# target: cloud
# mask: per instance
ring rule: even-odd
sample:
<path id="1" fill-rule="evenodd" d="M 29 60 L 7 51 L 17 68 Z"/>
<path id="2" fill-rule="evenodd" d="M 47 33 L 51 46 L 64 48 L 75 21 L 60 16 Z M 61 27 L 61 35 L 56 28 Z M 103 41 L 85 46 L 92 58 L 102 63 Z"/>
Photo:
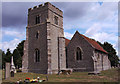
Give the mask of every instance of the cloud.
<path id="1" fill-rule="evenodd" d="M 89 28 L 87 30 L 85 34 L 91 36 L 98 32 L 99 30 L 100 32 L 101 26 L 100 28 L 100 24 L 96 23 L 94 24 Z"/>
<path id="2" fill-rule="evenodd" d="M 118 44 L 117 42 L 118 46 L 117 45 L 118 48 L 118 55 L 120 60 L 120 37 L 118 37 Z"/>
<path id="3" fill-rule="evenodd" d="M 117 42 L 113 44 L 113 48 L 116 49 L 116 53 L 119 57 L 119 55 L 118 51 L 119 53 L 118 44 L 119 44 L 118 41 Z"/>
<path id="4" fill-rule="evenodd" d="M 64 32 L 64 36 L 69 39 L 71 39 L 73 36 L 73 34 L 66 32 Z"/>
<path id="5" fill-rule="evenodd" d="M 64 17 L 66 20 L 70 20 L 73 21 L 77 19 L 80 19 L 86 16 L 89 10 L 90 7 L 91 9 L 92 4 L 93 4 L 95 3 L 87 2 L 68 2 L 65 4 L 63 5 L 67 5 L 63 8 L 62 7 L 63 11 Z M 63 4 L 62 2 L 61 4 Z"/>
<path id="6" fill-rule="evenodd" d="M 4 37 L 7 36 L 11 36 L 9 37 L 13 36 L 19 38 L 24 38 L 25 36 L 25 32 L 23 32 L 15 30 L 3 30 L 2 33 Z M 3 37 L 3 39 L 4 39 L 4 38 Z"/>
<path id="7" fill-rule="evenodd" d="M 87 25 L 91 24 L 91 20 L 98 21 L 98 20 L 103 22 L 103 19 L 104 21 L 107 17 L 109 20 L 113 20 L 110 18 L 114 16 L 114 11 L 118 10 L 117 9 L 117 3 L 107 3 L 109 2 L 105 3 L 102 3 L 102 6 L 99 5 L 99 3 L 91 2 L 58 2 L 54 3 L 51 4 L 53 4 L 60 9 L 64 11 L 63 12 L 64 19 L 63 19 L 65 24 L 67 23 L 68 25 L 74 22 L 74 24 L 72 25 L 81 24 L 77 26 L 77 27 L 83 24 L 80 23 L 88 24 Z M 2 16 L 3 26 L 4 28 L 8 27 L 19 28 L 15 26 L 18 26 L 27 25 L 27 12 L 28 8 L 34 7 L 35 6 L 40 4 L 42 3 L 35 2 L 37 3 L 30 2 L 32 3 L 28 2 L 20 2 L 22 3 L 14 2 L 4 2 L 2 5 Z M 78 22 L 75 22 L 76 21 Z"/>
<path id="8" fill-rule="evenodd" d="M 66 6 L 63 10 L 64 19 L 63 17 L 64 23 L 63 22 L 65 30 L 70 30 L 74 28 L 83 29 L 88 29 L 92 24 L 99 23 L 100 25 L 100 26 L 104 27 L 104 31 L 107 32 L 112 31 L 113 33 L 113 31 L 117 32 L 117 28 L 116 30 L 118 23 L 117 24 L 118 18 L 118 10 L 117 5 L 118 7 L 117 3 L 115 3 L 111 2 L 113 3 L 106 2 L 101 4 L 103 5 L 99 5 L 99 3 L 92 3 L 94 2 L 84 3 L 79 2 L 77 3 L 66 3 L 67 8 Z"/>
<path id="9" fill-rule="evenodd" d="M 114 33 L 105 32 L 104 29 L 105 28 L 104 25 L 98 24 L 100 23 L 96 23 L 94 24 L 89 28 L 86 30 L 85 35 L 86 35 L 98 41 L 102 42 L 102 43 L 106 41 L 109 42 L 117 42 L 117 40 L 118 36 L 113 32 Z"/>
<path id="10" fill-rule="evenodd" d="M 24 4 L 22 7 L 22 3 L 18 3 L 8 2 L 10 3 L 6 2 L 8 3 L 3 3 L 2 6 L 2 25 L 4 28 L 7 27 L 13 27 L 18 26 L 25 25 L 27 21 L 26 17 L 27 15 L 26 11 L 28 10 L 22 8 L 25 8 Z"/>
<path id="11" fill-rule="evenodd" d="M 117 39 L 117 36 L 113 35 L 115 34 L 110 34 L 104 32 L 98 33 L 97 33 L 90 37 L 93 38 L 98 41 L 103 42 L 101 43 L 108 41 L 106 42 L 115 41 L 116 43 Z"/>
<path id="12" fill-rule="evenodd" d="M 2 47 L 2 49 L 6 52 L 7 49 L 9 48 L 11 51 L 12 53 L 13 51 L 17 46 L 20 42 L 20 40 L 15 38 L 16 39 L 9 41 L 11 42 L 4 42 L 0 43 Z"/>
<path id="13" fill-rule="evenodd" d="M 18 25 L 20 27 L 24 25 L 27 25 L 27 14 L 28 8 L 34 7 L 37 3 L 37 5 L 41 4 L 37 2 L 36 3 L 30 2 L 3 2 L 2 5 L 2 26 L 5 28 L 9 27 L 18 28 Z"/>

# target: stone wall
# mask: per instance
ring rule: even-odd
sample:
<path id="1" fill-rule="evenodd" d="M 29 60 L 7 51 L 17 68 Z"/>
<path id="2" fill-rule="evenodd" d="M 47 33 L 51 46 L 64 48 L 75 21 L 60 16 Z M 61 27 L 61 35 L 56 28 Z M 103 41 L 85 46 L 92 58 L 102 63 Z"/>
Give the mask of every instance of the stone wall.
<path id="1" fill-rule="evenodd" d="M 108 55 L 106 54 L 104 54 L 103 59 L 103 70 L 106 70 L 111 68 L 111 64 L 109 58 L 108 60 Z"/>
<path id="2" fill-rule="evenodd" d="M 63 12 L 51 4 L 49 3 L 45 3 L 45 4 L 33 7 L 33 8 L 28 9 L 28 21 L 27 30 L 28 32 L 27 36 L 29 38 L 25 40 L 27 40 L 25 43 L 25 50 L 23 61 L 24 61 L 23 64 L 24 68 L 26 66 L 28 65 L 28 71 L 31 72 L 47 74 L 57 73 L 58 71 L 58 59 L 59 53 L 58 55 L 59 49 L 58 47 L 59 43 L 59 42 L 63 44 L 60 44 L 60 47 L 64 48 L 63 49 L 61 53 L 64 54 L 64 59 L 62 60 L 67 60 L 65 58 L 65 43 L 63 39 L 59 41 L 59 37 L 64 37 L 63 24 Z M 35 49 L 41 50 L 40 51 L 40 62 L 35 62 Z M 38 24 L 35 23 L 35 19 L 38 14 L 40 17 L 40 23 Z M 55 24 L 54 16 L 58 17 L 58 25 Z M 61 67 L 65 67 L 66 65 L 66 61 L 64 61 Z M 35 36 L 38 31 L 39 33 L 38 40 Z M 25 63 L 26 63 L 28 64 L 26 65 Z M 26 62 L 25 61 L 26 59 Z"/>
<path id="3" fill-rule="evenodd" d="M 63 28 L 63 15 L 62 11 L 53 6 L 54 5 L 48 4 L 48 12 L 47 27 L 47 39 L 49 40 L 48 47 L 50 50 L 50 52 L 48 52 L 50 57 L 48 58 L 49 62 L 48 61 L 49 68 L 48 68 L 51 73 L 58 73 L 59 63 L 58 57 L 59 59 L 58 55 L 59 56 L 59 44 L 60 44 L 61 47 L 62 45 L 63 49 L 61 50 L 64 50 L 65 46 L 66 45 L 62 42 L 60 41 L 59 41 L 59 37 L 64 37 L 64 35 L 63 31 L 64 33 Z M 55 22 L 54 17 L 57 16 L 58 18 L 58 25 L 55 24 Z M 66 67 L 66 61 L 64 61 L 61 67 L 65 67 L 66 69 L 65 65 Z M 62 52 L 64 58 L 65 56 L 65 52 L 66 51 Z M 62 38 L 61 40 L 63 41 Z M 60 43 L 58 42 L 60 42 L 62 43 Z"/>
<path id="4" fill-rule="evenodd" d="M 26 28 L 26 39 L 24 43 L 24 54 L 22 58 L 22 72 L 26 73 L 27 71 L 28 73 L 28 28 Z"/>
<path id="5" fill-rule="evenodd" d="M 95 67 L 95 71 L 100 71 L 110 69 L 110 62 L 108 58 L 108 55 L 106 53 L 96 50 L 95 51 L 94 56 L 96 57 L 96 61 L 95 64 L 96 62 Z"/>
<path id="6" fill-rule="evenodd" d="M 47 72 L 48 67 L 47 62 L 48 62 L 47 59 L 47 25 L 46 20 L 48 17 L 48 6 L 39 6 L 39 8 L 34 7 L 31 11 L 29 8 L 28 13 L 28 23 L 27 27 L 28 33 L 28 53 L 27 51 L 28 55 L 28 70 L 29 72 L 42 73 L 46 74 Z M 40 52 L 40 62 L 36 62 L 35 59 L 35 49 L 38 49 Z M 37 15 L 40 15 L 40 23 L 38 24 L 35 23 L 35 20 Z M 36 34 L 38 31 L 39 35 L 37 39 L 36 37 Z"/>
<path id="7" fill-rule="evenodd" d="M 94 55 L 96 59 L 96 60 L 95 64 L 96 62 L 95 67 L 95 71 L 102 71 L 103 69 L 103 58 L 104 54 L 103 56 L 102 52 L 96 50 Z"/>
<path id="8" fill-rule="evenodd" d="M 41 25 L 34 27 L 32 27 L 28 29 L 29 35 L 28 44 L 29 42 L 28 49 L 28 60 L 29 64 L 28 62 L 29 67 L 28 65 L 29 72 L 33 72 L 37 73 L 35 72 L 42 73 L 47 73 L 47 44 L 46 46 L 47 42 L 47 35 L 46 37 L 47 33 L 46 28 L 46 24 L 41 24 Z M 39 49 L 40 53 L 40 62 L 35 62 L 35 49 Z M 39 31 L 39 35 L 38 40 L 35 36 L 37 31 L 38 32 Z"/>
<path id="9" fill-rule="evenodd" d="M 67 67 L 70 68 L 71 68 L 75 71 L 93 71 L 94 70 L 94 66 L 92 57 L 90 56 L 93 56 L 93 50 L 94 50 L 91 46 L 87 41 L 87 40 L 82 37 L 77 31 L 66 48 L 67 50 Z M 79 47 L 81 49 L 82 53 L 82 60 L 76 60 L 76 48 Z"/>
<path id="10" fill-rule="evenodd" d="M 58 52 L 59 56 L 58 55 L 59 59 L 58 57 L 59 62 L 58 60 L 59 65 L 59 69 L 62 70 L 66 69 L 66 58 L 65 45 L 65 38 L 63 37 L 59 37 L 59 45 L 58 46 L 59 50 L 59 54 Z"/>

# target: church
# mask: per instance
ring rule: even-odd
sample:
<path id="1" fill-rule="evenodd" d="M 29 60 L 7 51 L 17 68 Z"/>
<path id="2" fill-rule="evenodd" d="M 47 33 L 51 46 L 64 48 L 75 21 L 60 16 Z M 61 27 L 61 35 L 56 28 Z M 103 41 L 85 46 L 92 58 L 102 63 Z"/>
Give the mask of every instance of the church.
<path id="1" fill-rule="evenodd" d="M 72 38 L 71 40 L 67 39 L 64 37 L 63 20 L 63 12 L 59 9 L 50 3 L 48 2 L 45 3 L 28 9 L 28 21 L 26 29 L 26 39 L 24 45 L 24 54 L 22 60 L 22 72 L 29 72 L 45 74 L 55 74 L 59 72 L 60 70 L 71 69 L 74 71 L 99 71 L 106 70 L 111 68 L 111 66 L 110 62 L 108 58 L 108 53 L 95 41 L 81 34 L 77 31 L 76 32 Z"/>

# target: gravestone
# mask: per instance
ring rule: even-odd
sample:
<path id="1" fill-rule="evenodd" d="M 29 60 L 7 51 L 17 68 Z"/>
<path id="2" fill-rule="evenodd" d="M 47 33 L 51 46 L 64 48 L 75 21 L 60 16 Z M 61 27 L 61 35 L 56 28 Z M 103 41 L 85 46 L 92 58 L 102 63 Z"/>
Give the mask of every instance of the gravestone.
<path id="1" fill-rule="evenodd" d="M 48 76 L 46 76 L 46 81 L 48 81 Z"/>
<path id="2" fill-rule="evenodd" d="M 11 73 L 11 77 L 14 77 L 14 71 L 9 72 Z"/>
<path id="3" fill-rule="evenodd" d="M 10 76 L 10 63 L 6 63 L 5 70 L 5 79 L 9 78 Z"/>

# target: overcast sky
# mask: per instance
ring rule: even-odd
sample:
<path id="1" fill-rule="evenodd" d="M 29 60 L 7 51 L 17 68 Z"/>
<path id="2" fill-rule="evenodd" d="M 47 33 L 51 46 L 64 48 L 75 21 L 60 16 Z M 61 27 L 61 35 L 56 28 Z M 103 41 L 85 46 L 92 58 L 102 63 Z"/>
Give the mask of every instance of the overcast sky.
<path id="1" fill-rule="evenodd" d="M 112 44 L 115 49 L 118 50 L 118 3 L 116 2 L 100 2 L 102 3 L 94 2 L 63 2 L 65 3 L 60 2 L 54 3 L 51 3 L 63 11 L 63 21 L 64 25 L 63 25 L 65 34 L 64 32 L 66 38 L 71 39 L 76 30 L 77 30 L 82 34 L 86 35 L 86 36 L 94 39 L 103 43 L 106 41 Z M 24 2 L 5 2 L 3 3 L 2 4 L 2 37 L 3 37 L 2 41 L 3 47 L 2 45 L 2 50 L 6 51 L 7 48 L 10 48 L 11 51 L 13 51 L 18 43 L 22 41 L 23 40 L 25 40 L 26 36 L 27 17 L 27 12 L 28 8 L 32 8 L 33 7 L 42 4 L 37 2 L 36 3 Z"/>

